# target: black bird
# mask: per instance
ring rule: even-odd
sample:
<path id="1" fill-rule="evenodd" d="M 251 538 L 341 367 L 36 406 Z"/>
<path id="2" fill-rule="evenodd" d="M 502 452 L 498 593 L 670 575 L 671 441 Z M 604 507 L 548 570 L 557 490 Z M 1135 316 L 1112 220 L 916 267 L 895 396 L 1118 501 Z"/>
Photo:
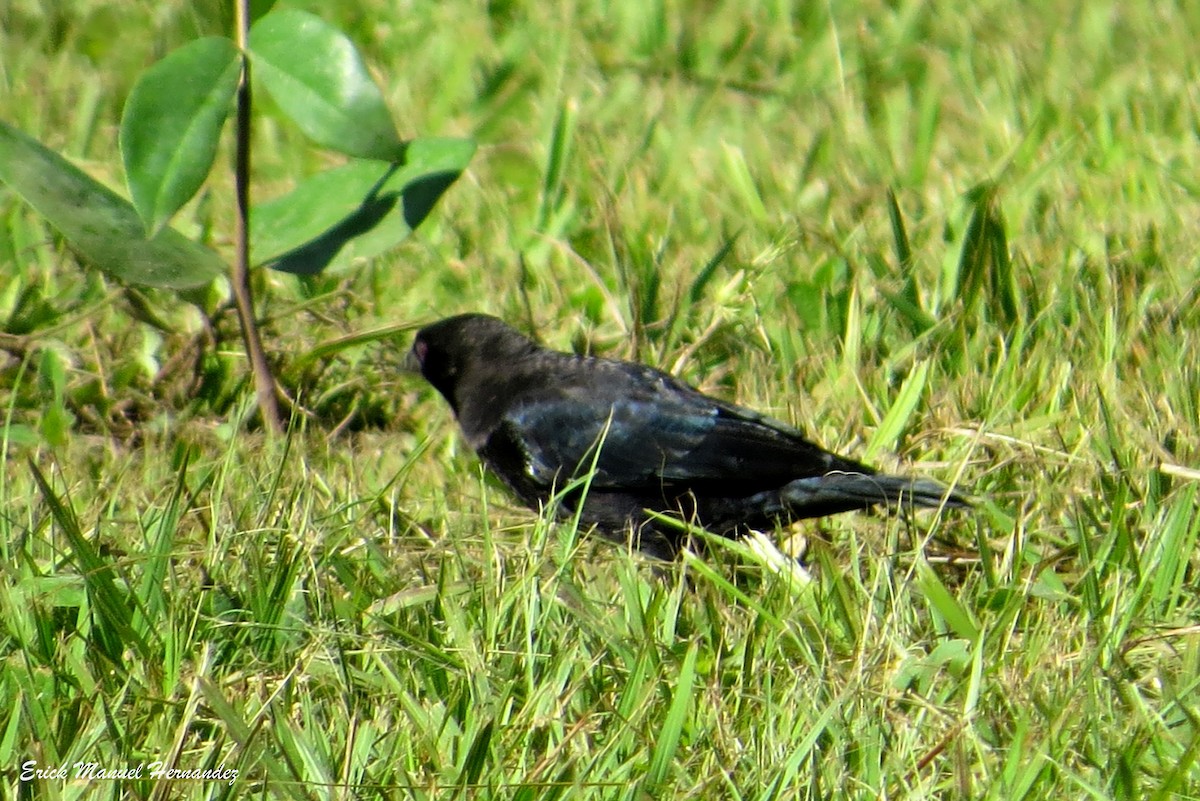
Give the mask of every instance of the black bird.
<path id="1" fill-rule="evenodd" d="M 594 470 L 588 486 L 563 495 L 558 513 L 575 514 L 609 538 L 631 543 L 654 556 L 673 559 L 684 539 L 679 528 L 655 520 L 646 510 L 668 514 L 722 535 L 736 537 L 754 529 L 883 504 L 957 508 L 971 505 L 965 496 L 929 480 L 882 475 L 865 465 L 833 454 L 805 439 L 800 431 L 752 411 L 710 397 L 657 369 L 631 362 L 579 356 L 545 349 L 494 316 L 467 314 L 444 319 L 418 331 L 408 360 L 449 402 L 472 449 L 527 505 L 537 510 L 574 479 Z"/>

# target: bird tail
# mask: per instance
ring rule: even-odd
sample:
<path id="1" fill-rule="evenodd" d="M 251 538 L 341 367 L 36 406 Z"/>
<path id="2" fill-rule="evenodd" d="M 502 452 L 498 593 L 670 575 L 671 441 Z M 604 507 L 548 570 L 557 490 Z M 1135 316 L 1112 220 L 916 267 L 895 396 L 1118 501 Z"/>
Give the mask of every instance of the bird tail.
<path id="1" fill-rule="evenodd" d="M 927 479 L 914 479 L 897 476 L 844 472 L 833 472 L 822 476 L 795 480 L 786 485 L 781 492 L 782 500 L 795 518 L 814 517 L 882 505 L 895 507 L 968 508 L 972 505 L 968 497 L 964 494 Z"/>

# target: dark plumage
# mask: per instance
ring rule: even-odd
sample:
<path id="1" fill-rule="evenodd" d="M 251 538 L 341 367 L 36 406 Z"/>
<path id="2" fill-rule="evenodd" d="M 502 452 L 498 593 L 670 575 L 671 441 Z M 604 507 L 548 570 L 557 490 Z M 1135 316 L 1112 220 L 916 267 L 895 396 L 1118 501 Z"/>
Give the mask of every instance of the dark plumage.
<path id="1" fill-rule="evenodd" d="M 969 507 L 966 497 L 928 480 L 881 475 L 869 467 L 831 453 L 806 440 L 797 429 L 705 395 L 661 371 L 636 363 L 571 355 L 545 349 L 496 318 L 476 313 L 444 319 L 418 332 L 409 360 L 451 405 L 470 446 L 525 504 L 536 509 L 575 478 L 596 467 L 587 491 L 570 493 L 560 503 L 560 513 L 574 514 L 582 497 L 581 519 L 609 537 L 664 558 L 673 558 L 680 544 L 680 531 L 649 519 L 645 509 L 672 514 L 723 536 L 739 536 L 748 530 L 882 504 Z"/>

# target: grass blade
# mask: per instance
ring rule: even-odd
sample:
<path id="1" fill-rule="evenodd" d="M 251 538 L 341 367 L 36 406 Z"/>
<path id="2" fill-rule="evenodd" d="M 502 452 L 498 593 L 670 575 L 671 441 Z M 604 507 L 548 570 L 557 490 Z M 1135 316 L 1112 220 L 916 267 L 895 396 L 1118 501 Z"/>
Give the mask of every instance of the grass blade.
<path id="1" fill-rule="evenodd" d="M 574 101 L 567 101 L 560 106 L 553 125 L 540 203 L 536 220 L 536 231 L 545 232 L 555 211 L 559 208 L 562 200 L 565 167 L 569 156 L 570 143 L 574 135 L 575 119 L 577 108 Z"/>
<path id="2" fill-rule="evenodd" d="M 746 214 L 757 223 L 765 222 L 768 218 L 767 209 L 742 148 L 726 142 L 722 144 L 722 164 L 731 189 L 738 197 Z"/>
<path id="3" fill-rule="evenodd" d="M 149 543 L 145 568 L 138 586 L 137 595 L 140 602 L 134 613 L 132 623 L 139 632 L 147 633 L 157 630 L 169 605 L 163 594 L 163 582 L 166 575 L 175 541 L 175 534 L 184 510 L 183 500 L 187 490 L 186 476 L 192 450 L 187 449 L 182 457 L 175 486 L 165 508 L 156 522 L 153 540 Z"/>
<path id="4" fill-rule="evenodd" d="M 909 425 L 924 393 L 928 378 L 930 365 L 928 361 L 924 360 L 917 363 L 904 382 L 891 406 L 871 438 L 865 450 L 868 458 L 878 453 L 896 449 L 896 445 Z"/>
<path id="5" fill-rule="evenodd" d="M 672 701 L 651 757 L 645 787 L 649 789 L 659 787 L 666 778 L 677 749 L 685 720 L 691 704 L 699 646 L 697 642 L 692 642 L 685 656 L 676 685 Z"/>
<path id="6" fill-rule="evenodd" d="M 150 645 L 133 626 L 129 596 L 118 587 L 114 569 L 100 555 L 83 533 L 73 509 L 57 495 L 33 460 L 29 459 L 28 463 L 33 477 L 54 519 L 71 544 L 72 553 L 82 574 L 90 603 L 96 614 L 96 639 L 106 657 L 116 666 L 125 666 L 124 652 L 127 646 L 133 646 L 143 659 L 152 659 Z"/>
<path id="7" fill-rule="evenodd" d="M 697 303 L 703 296 L 704 290 L 714 275 L 718 267 L 722 264 L 732 251 L 738 238 L 737 233 L 726 239 L 716 253 L 711 257 L 692 282 L 689 289 L 688 298 L 691 304 Z"/>
<path id="8" fill-rule="evenodd" d="M 902 272 L 907 273 L 911 267 L 913 258 L 910 242 L 903 218 L 894 190 L 889 188 L 887 192 L 889 216 L 891 223 L 898 264 Z"/>
<path id="9" fill-rule="evenodd" d="M 1187 556 L 1194 553 L 1200 530 L 1200 517 L 1195 514 L 1194 504 L 1197 485 L 1191 484 L 1178 493 L 1160 526 L 1157 539 L 1157 558 L 1150 568 L 1153 577 L 1151 595 L 1154 602 L 1163 606 L 1167 615 L 1171 614 L 1170 609 L 1180 602 L 1185 588 L 1185 578 L 1188 566 Z"/>
<path id="10" fill-rule="evenodd" d="M 973 315 L 986 294 L 987 308 L 997 320 L 1009 325 L 1015 324 L 1019 319 L 1018 295 L 1012 261 L 1010 256 L 1005 223 L 997 198 L 997 190 L 994 184 L 984 183 L 971 190 L 968 196 L 972 211 L 963 243 L 958 268 L 958 295 L 966 312 Z"/>
<path id="11" fill-rule="evenodd" d="M 921 562 L 919 566 L 918 585 L 932 609 L 943 618 L 954 635 L 975 644 L 980 634 L 980 628 L 968 610 L 954 597 L 927 563 Z"/>
<path id="12" fill-rule="evenodd" d="M 478 781 L 484 767 L 488 761 L 495 722 L 490 719 L 479 731 L 474 738 L 464 760 L 459 776 L 457 797 L 461 796 L 463 792 L 474 787 Z"/>
<path id="13" fill-rule="evenodd" d="M 224 725 L 224 730 L 244 750 L 248 750 L 261 728 L 256 725 L 252 728 L 224 695 L 219 687 L 206 677 L 197 677 L 196 682 L 210 710 Z M 298 799 L 308 799 L 301 787 L 294 782 L 292 775 L 277 759 L 271 751 L 262 748 L 255 755 L 256 764 L 260 765 L 276 786 L 292 797 Z"/>

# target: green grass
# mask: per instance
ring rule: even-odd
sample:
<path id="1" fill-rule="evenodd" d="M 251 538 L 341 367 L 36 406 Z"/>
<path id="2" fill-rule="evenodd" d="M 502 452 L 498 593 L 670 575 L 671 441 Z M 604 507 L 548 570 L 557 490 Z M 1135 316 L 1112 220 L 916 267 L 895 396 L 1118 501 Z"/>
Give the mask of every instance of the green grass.
<path id="1" fill-rule="evenodd" d="M 660 3 L 365 3 L 308 5 L 350 33 L 379 77 L 403 134 L 476 136 L 481 152 L 410 243 L 359 271 L 301 284 L 279 273 L 261 276 L 267 343 L 305 409 L 285 440 L 254 427 L 240 346 L 226 317 L 209 334 L 192 308 L 163 293 L 130 293 L 80 269 L 30 213 L 0 190 L 0 769 L 6 794 L 28 797 L 327 798 L 1200 798 L 1200 598 L 1197 591 L 1200 353 L 1196 14 L 1181 5 L 987 3 L 707 4 L 690 10 Z M 803 527 L 812 582 L 796 581 L 734 545 L 664 569 L 518 507 L 478 468 L 439 397 L 395 367 L 415 325 L 467 309 L 499 313 L 556 346 L 647 360 L 713 392 L 796 423 L 826 445 L 890 468 L 963 484 L 982 499 L 977 513 L 904 518 L 849 515 Z M 0 115 L 117 186 L 116 121 L 137 71 L 192 35 L 222 31 L 222 21 L 191 4 L 15 3 L 0 29 Z M 113 771 L 159 760 L 181 769 L 237 769 L 237 781 L 18 781 L 25 761 L 48 767 L 85 761 Z M 330 162 L 274 117 L 256 128 L 257 177 L 270 192 Z M 178 223 L 227 250 L 230 219 L 223 175 Z M 398 330 L 342 349 L 341 340 L 391 325 Z"/>

